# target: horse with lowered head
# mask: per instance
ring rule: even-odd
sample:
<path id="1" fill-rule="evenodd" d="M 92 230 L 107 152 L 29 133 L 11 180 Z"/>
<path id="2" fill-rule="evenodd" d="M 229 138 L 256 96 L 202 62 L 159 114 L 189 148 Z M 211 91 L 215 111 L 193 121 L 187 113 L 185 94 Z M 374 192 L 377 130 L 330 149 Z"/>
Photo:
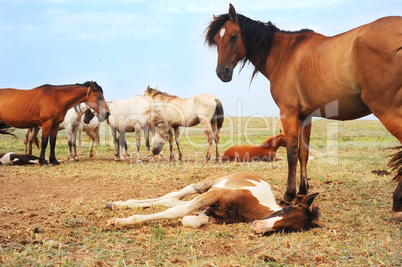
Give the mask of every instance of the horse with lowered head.
<path id="1" fill-rule="evenodd" d="M 212 95 L 206 94 L 200 94 L 189 98 L 183 99 L 152 88 L 148 87 L 143 95 L 152 98 L 155 103 L 160 106 L 168 122 L 169 128 L 170 161 L 174 160 L 173 149 L 173 132 L 174 130 L 176 144 L 178 149 L 179 156 L 179 160 L 182 160 L 182 153 L 180 147 L 179 126 L 186 127 L 190 127 L 201 124 L 207 137 L 208 145 L 205 162 L 209 162 L 211 155 L 211 148 L 213 140 L 216 146 L 216 161 L 219 161 L 219 153 L 218 149 L 219 139 L 219 133 L 224 120 L 224 113 L 221 101 Z"/>

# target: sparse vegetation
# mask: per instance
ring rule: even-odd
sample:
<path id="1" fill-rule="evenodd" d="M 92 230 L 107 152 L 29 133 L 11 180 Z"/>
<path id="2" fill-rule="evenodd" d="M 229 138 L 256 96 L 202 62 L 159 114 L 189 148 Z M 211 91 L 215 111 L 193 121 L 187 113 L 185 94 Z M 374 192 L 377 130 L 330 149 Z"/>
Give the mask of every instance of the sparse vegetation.
<path id="1" fill-rule="evenodd" d="M 154 213 L 165 208 L 109 210 L 104 209 L 105 203 L 133 198 L 141 199 L 160 196 L 217 173 L 237 171 L 252 171 L 267 179 L 276 197 L 281 199 L 286 189 L 287 167 L 286 160 L 273 163 L 259 162 L 237 164 L 231 163 L 220 164 L 213 161 L 204 166 L 205 146 L 205 135 L 200 128 L 182 129 L 182 144 L 184 161 L 169 163 L 167 159 L 169 149 L 166 143 L 164 150 L 164 157 L 155 163 L 114 162 L 114 148 L 106 127 L 102 131 L 102 141 L 99 158 L 88 158 L 86 154 L 80 162 L 67 162 L 67 143 L 64 133 L 60 132 L 56 154 L 59 160 L 66 160 L 59 166 L 0 166 L 0 266 L 240 266 L 369 266 L 400 266 L 402 259 L 400 251 L 402 244 L 401 224 L 391 220 L 392 193 L 396 186 L 389 176 L 380 176 L 370 171 L 386 169 L 390 151 L 385 148 L 398 145 L 398 141 L 388 133 L 379 121 L 360 121 L 340 122 L 316 119 L 313 124 L 311 147 L 311 156 L 308 167 L 310 192 L 320 192 L 315 202 L 321 209 L 320 228 L 298 233 L 278 233 L 262 237 L 251 235 L 248 230 L 248 224 L 242 223 L 227 225 L 209 225 L 196 230 L 183 227 L 180 222 L 163 220 L 120 229 L 106 227 L 107 220 L 113 217 L 123 217 L 138 213 Z M 227 117 L 221 133 L 221 155 L 229 146 L 246 143 L 257 144 L 280 130 L 278 118 L 231 118 Z M 0 136 L 0 152 L 23 152 L 23 130 L 16 130 L 18 140 L 8 136 Z M 286 158 L 286 148 L 279 148 L 277 156 Z M 129 135 L 130 150 L 134 151 L 134 135 Z M 141 153 L 145 159 L 146 151 L 142 146 Z"/>

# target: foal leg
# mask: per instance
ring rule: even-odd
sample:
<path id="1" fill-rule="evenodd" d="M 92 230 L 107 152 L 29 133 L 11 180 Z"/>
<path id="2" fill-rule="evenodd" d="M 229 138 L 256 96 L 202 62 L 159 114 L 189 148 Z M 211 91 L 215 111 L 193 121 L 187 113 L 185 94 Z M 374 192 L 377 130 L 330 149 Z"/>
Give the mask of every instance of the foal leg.
<path id="1" fill-rule="evenodd" d="M 300 180 L 299 191 L 296 200 L 296 205 L 307 195 L 309 186 L 308 182 L 307 173 L 307 165 L 309 153 L 309 145 L 311 129 L 312 124 L 311 123 L 311 117 L 309 117 L 304 121 L 299 120 L 299 148 L 300 174 Z"/>
<path id="2" fill-rule="evenodd" d="M 130 217 L 126 218 L 114 218 L 108 221 L 108 226 L 123 226 L 139 224 L 146 222 L 155 220 L 168 219 L 177 219 L 181 218 L 190 213 L 196 210 L 210 206 L 214 204 L 221 196 L 218 194 L 209 191 L 197 197 L 196 198 L 181 205 L 172 207 L 162 212 L 157 213 L 148 215 L 134 215 Z"/>

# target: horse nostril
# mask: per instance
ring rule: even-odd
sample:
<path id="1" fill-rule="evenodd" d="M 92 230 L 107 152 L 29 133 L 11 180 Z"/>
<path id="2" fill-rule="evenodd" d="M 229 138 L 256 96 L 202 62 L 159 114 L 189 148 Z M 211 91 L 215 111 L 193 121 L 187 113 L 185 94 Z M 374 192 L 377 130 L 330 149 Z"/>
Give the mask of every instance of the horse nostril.
<path id="1" fill-rule="evenodd" d="M 229 73 L 229 68 L 226 67 L 224 70 L 224 76 L 227 77 Z"/>

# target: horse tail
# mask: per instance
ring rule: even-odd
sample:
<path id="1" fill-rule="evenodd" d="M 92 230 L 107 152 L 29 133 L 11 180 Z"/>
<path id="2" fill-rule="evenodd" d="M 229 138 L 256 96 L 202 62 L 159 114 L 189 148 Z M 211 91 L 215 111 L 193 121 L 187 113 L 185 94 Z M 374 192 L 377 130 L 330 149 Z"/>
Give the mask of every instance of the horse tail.
<path id="1" fill-rule="evenodd" d="M 0 134 L 6 134 L 11 135 L 15 137 L 17 137 L 11 132 L 15 130 L 11 127 L 0 121 Z"/>
<path id="2" fill-rule="evenodd" d="M 394 154 L 390 156 L 392 156 L 392 157 L 388 164 L 389 167 L 392 168 L 392 171 L 396 171 L 396 174 L 393 178 L 394 181 L 400 181 L 402 177 L 402 146 L 400 146 L 392 148 L 400 151 Z"/>
<path id="3" fill-rule="evenodd" d="M 34 141 L 35 144 L 37 148 L 40 148 L 40 141 L 38 135 L 36 135 Z"/>
<path id="4" fill-rule="evenodd" d="M 211 123 L 216 121 L 217 125 L 217 126 L 218 133 L 222 127 L 224 119 L 224 113 L 223 106 L 220 100 L 216 98 L 215 100 L 216 104 L 216 107 L 214 115 L 211 121 Z"/>

